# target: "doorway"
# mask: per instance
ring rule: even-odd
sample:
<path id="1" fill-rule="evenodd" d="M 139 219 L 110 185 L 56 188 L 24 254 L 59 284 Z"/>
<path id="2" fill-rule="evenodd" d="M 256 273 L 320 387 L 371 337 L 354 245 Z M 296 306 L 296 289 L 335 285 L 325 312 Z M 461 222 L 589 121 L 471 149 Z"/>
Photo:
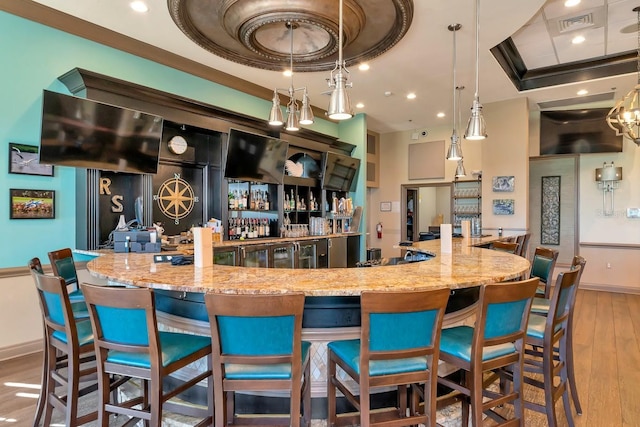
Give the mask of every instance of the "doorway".
<path id="1" fill-rule="evenodd" d="M 402 199 L 401 204 L 403 211 L 401 215 L 402 224 L 401 229 L 403 232 L 402 239 L 409 241 L 418 241 L 420 238 L 420 233 L 427 233 L 433 230 L 441 224 L 450 222 L 451 216 L 451 182 L 442 182 L 444 183 L 402 185 L 401 188 Z"/>

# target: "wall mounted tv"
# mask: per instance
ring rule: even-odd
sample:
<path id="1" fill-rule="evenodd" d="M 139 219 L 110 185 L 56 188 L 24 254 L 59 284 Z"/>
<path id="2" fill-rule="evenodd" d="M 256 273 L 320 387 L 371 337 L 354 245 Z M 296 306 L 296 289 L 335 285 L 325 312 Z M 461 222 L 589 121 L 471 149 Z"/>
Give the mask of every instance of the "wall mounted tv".
<path id="1" fill-rule="evenodd" d="M 609 109 L 605 108 L 595 109 L 567 110 L 559 111 L 540 111 L 540 155 L 574 154 L 583 153 L 622 152 L 623 144 L 622 136 L 616 136 L 616 132 L 608 126 L 606 119 Z"/>
<path id="2" fill-rule="evenodd" d="M 252 133 L 235 129 L 230 129 L 228 137 L 228 146 L 226 159 L 225 178 L 250 181 L 279 184 L 283 182 L 285 160 L 286 162 L 289 143 L 277 138 Z"/>
<path id="3" fill-rule="evenodd" d="M 159 152 L 163 126 L 163 119 L 158 116 L 94 101 L 44 90 L 43 97 L 40 154 L 40 163 L 48 164 L 135 173 L 157 173 Z"/>
<path id="4" fill-rule="evenodd" d="M 323 164 L 322 187 L 327 190 L 344 191 L 353 191 L 355 181 L 358 171 L 360 163 L 359 159 L 344 155 L 332 152 L 327 152 L 323 154 Z"/>

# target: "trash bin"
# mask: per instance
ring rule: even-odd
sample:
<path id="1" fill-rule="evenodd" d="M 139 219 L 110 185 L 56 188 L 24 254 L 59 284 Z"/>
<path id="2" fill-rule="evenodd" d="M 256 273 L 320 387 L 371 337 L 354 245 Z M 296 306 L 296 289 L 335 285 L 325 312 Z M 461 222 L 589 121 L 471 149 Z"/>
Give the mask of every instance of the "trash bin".
<path id="1" fill-rule="evenodd" d="M 380 260 L 381 258 L 381 249 L 379 248 L 371 248 L 367 250 L 367 261 L 376 260 Z"/>

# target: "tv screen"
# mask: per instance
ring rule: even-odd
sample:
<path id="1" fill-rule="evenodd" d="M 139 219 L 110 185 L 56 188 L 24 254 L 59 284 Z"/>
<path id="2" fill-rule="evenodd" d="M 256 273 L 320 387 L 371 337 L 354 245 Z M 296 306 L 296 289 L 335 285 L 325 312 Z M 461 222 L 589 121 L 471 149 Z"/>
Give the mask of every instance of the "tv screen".
<path id="1" fill-rule="evenodd" d="M 163 126 L 163 119 L 158 116 L 94 101 L 44 90 L 43 97 L 40 156 L 40 163 L 67 166 L 136 173 L 157 173 L 159 152 Z"/>
<path id="2" fill-rule="evenodd" d="M 323 165 L 322 186 L 324 189 L 340 191 L 351 191 L 360 165 L 360 160 L 352 157 L 331 152 L 328 152 L 323 155 Z"/>
<path id="3" fill-rule="evenodd" d="M 256 134 L 235 129 L 230 129 L 228 137 L 228 146 L 225 171 L 225 178 L 259 182 L 281 184 L 283 181 L 285 160 L 287 160 L 288 145 L 286 141 L 277 138 Z"/>
<path id="4" fill-rule="evenodd" d="M 540 124 L 540 155 L 546 155 L 588 153 L 622 152 L 623 144 L 622 136 L 618 136 L 607 124 L 606 119 L 609 109 L 597 109 L 570 110 L 558 111 L 541 111 Z"/>

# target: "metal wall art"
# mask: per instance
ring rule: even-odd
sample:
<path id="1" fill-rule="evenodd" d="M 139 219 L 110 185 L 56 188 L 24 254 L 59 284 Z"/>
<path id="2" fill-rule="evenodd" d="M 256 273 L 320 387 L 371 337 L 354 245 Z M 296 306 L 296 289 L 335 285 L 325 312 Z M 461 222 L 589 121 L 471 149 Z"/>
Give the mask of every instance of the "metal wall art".
<path id="1" fill-rule="evenodd" d="M 541 197 L 541 244 L 556 245 L 560 245 L 560 190 L 561 176 L 542 176 Z"/>

